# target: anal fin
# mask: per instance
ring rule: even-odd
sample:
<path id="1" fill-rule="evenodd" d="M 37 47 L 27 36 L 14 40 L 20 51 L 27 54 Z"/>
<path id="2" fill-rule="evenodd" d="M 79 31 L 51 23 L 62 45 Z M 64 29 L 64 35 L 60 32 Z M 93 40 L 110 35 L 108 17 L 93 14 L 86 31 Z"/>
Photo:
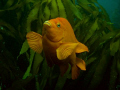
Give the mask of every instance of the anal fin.
<path id="1" fill-rule="evenodd" d="M 73 66 L 72 67 L 72 78 L 73 80 L 77 79 L 80 73 L 80 69 L 75 65 Z"/>

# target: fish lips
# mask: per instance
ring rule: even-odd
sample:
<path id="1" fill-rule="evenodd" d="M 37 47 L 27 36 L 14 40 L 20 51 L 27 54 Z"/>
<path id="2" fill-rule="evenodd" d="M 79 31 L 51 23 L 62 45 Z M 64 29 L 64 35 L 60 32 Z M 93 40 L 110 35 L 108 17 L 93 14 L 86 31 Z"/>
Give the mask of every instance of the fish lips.
<path id="1" fill-rule="evenodd" d="M 42 35 L 46 34 L 48 30 L 48 28 L 52 27 L 51 26 L 51 23 L 49 21 L 45 21 L 43 24 L 43 28 Z"/>
<path id="2" fill-rule="evenodd" d="M 51 25 L 52 24 L 48 21 L 46 21 L 42 24 L 45 26 L 46 26 L 50 27 Z"/>

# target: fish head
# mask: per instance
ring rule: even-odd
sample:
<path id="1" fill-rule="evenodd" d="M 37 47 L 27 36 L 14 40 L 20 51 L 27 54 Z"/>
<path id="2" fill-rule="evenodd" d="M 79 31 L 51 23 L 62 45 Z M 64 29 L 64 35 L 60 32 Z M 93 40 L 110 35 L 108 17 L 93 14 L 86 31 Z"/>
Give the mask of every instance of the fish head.
<path id="1" fill-rule="evenodd" d="M 61 41 L 64 37 L 64 26 L 61 21 L 57 18 L 53 19 L 52 19 L 44 22 L 43 27 L 42 33 L 43 37 L 45 34 L 46 36 L 49 40 L 53 42 L 57 42 Z"/>

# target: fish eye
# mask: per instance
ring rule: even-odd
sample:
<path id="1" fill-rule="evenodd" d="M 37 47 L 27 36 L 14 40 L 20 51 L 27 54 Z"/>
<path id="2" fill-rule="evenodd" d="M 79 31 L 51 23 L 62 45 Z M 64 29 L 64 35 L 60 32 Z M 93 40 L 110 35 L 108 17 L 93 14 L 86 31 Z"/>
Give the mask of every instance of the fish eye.
<path id="1" fill-rule="evenodd" d="M 57 27 L 60 27 L 60 24 L 58 22 Z"/>

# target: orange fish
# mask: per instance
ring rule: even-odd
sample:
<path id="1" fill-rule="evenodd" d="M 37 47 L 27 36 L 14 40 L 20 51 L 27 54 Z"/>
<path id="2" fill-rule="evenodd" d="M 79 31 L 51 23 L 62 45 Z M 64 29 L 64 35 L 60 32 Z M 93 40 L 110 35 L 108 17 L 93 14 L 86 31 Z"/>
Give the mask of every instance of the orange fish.
<path id="1" fill-rule="evenodd" d="M 40 53 L 41 53 L 43 49 L 43 51 L 45 55 L 47 62 L 48 66 L 52 67 L 55 63 L 56 64 L 59 66 L 61 74 L 61 76 L 63 76 L 67 70 L 69 66 L 68 64 L 72 65 L 71 66 L 72 72 L 72 77 L 73 81 L 75 78 L 76 80 L 79 75 L 80 69 L 82 70 L 86 70 L 86 66 L 84 60 L 82 60 L 76 57 L 76 53 L 81 53 L 87 51 L 88 53 L 88 48 L 83 44 L 79 42 L 76 38 L 73 30 L 69 22 L 64 18 L 57 17 L 59 18 L 52 19 L 48 21 L 45 21 L 43 25 L 42 36 L 39 34 L 32 31 L 27 34 L 26 37 L 29 45 L 31 49 L 33 49 L 35 52 Z"/>

